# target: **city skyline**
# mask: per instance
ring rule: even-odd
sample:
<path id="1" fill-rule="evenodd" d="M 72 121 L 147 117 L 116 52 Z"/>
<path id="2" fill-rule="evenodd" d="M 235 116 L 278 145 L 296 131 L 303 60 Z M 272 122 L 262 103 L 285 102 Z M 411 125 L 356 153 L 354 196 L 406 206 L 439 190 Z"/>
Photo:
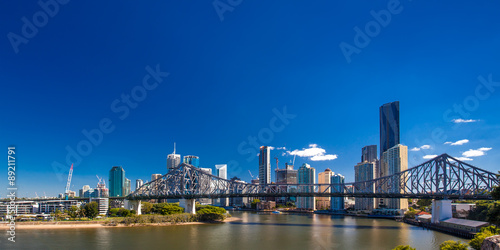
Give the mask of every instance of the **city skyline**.
<path id="1" fill-rule="evenodd" d="M 254 176 L 258 175 L 258 147 L 264 145 L 272 147 L 270 159 L 272 181 L 275 173 L 274 156 L 278 157 L 280 166 L 293 162 L 296 169 L 306 162 L 321 173 L 327 168 L 344 176 L 346 182 L 354 181 L 354 167 L 359 161 L 359 150 L 366 145 L 379 145 L 379 106 L 394 101 L 400 101 L 400 143 L 408 147 L 408 168 L 413 167 L 443 152 L 494 173 L 500 160 L 500 118 L 497 114 L 500 106 L 500 50 L 496 49 L 500 35 L 493 31 L 500 23 L 496 12 L 500 3 L 456 3 L 451 11 L 446 3 L 401 2 L 401 13 L 391 16 L 389 24 L 380 26 L 380 32 L 367 36 L 366 26 L 378 20 L 376 13 L 387 11 L 387 3 L 375 2 L 363 3 L 321 1 L 313 5 L 295 5 L 276 2 L 261 5 L 249 1 L 226 13 L 223 23 L 211 4 L 195 5 L 188 3 L 155 2 L 147 5 L 102 3 L 98 6 L 74 2 L 62 5 L 55 16 L 15 51 L 7 34 L 23 35 L 24 16 L 30 19 L 43 8 L 36 4 L 6 2 L 0 12 L 5 24 L 0 29 L 4 38 L 0 40 L 0 79 L 4 88 L 0 110 L 7 120 L 0 130 L 3 146 L 16 145 L 18 160 L 17 180 L 19 197 L 40 195 L 55 196 L 64 191 L 71 162 L 75 164 L 70 190 L 77 191 L 85 185 L 97 186 L 95 175 L 107 176 L 111 166 L 123 166 L 130 180 L 149 180 L 153 173 L 165 174 L 167 157 L 176 141 L 176 153 L 199 156 L 201 167 L 214 169 L 215 164 L 227 164 L 227 176 L 250 182 L 249 169 Z M 349 56 L 343 50 L 348 44 L 354 49 Z M 7 179 L 0 179 L 0 185 L 6 186 Z"/>

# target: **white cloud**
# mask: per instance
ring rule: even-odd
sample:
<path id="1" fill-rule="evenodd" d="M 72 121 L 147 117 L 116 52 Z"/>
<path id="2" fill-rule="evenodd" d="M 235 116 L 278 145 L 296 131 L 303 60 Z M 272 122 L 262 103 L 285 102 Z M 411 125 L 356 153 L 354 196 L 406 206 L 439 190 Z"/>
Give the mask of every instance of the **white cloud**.
<path id="1" fill-rule="evenodd" d="M 422 159 L 432 159 L 438 156 L 436 155 L 426 155 L 422 157 L 424 158 Z"/>
<path id="2" fill-rule="evenodd" d="M 276 147 L 269 146 L 267 147 L 271 150 L 274 150 L 275 148 Z"/>
<path id="3" fill-rule="evenodd" d="M 286 150 L 286 147 L 278 147 L 277 150 Z"/>
<path id="4" fill-rule="evenodd" d="M 480 148 L 477 150 L 484 151 L 488 151 L 492 149 L 493 148 L 489 148 L 484 147 Z"/>
<path id="5" fill-rule="evenodd" d="M 475 149 L 469 149 L 469 150 L 462 153 L 462 156 L 467 157 L 476 157 L 485 155 L 485 152 L 490 150 L 493 148 L 489 148 L 481 147 L 483 148 Z"/>
<path id="6" fill-rule="evenodd" d="M 287 151 L 288 155 L 293 155 L 301 157 L 308 157 L 313 161 L 318 161 L 333 160 L 338 158 L 338 155 L 326 154 L 326 150 L 321 148 L 316 144 L 311 144 L 310 143 L 309 148 L 304 148 L 301 150 L 296 149 L 292 151 Z"/>
<path id="7" fill-rule="evenodd" d="M 463 140 L 459 140 L 455 142 L 446 142 L 443 144 L 448 144 L 454 146 L 458 145 L 462 145 L 467 143 L 470 141 L 467 139 L 461 139 Z"/>
<path id="8" fill-rule="evenodd" d="M 473 159 L 472 158 L 462 157 L 458 157 L 455 159 L 462 161 L 473 161 Z"/>
<path id="9" fill-rule="evenodd" d="M 311 157 L 311 160 L 314 161 L 320 161 L 333 160 L 338 158 L 338 156 L 337 155 L 333 155 L 329 154 L 327 155 L 319 155 Z"/>
<path id="10" fill-rule="evenodd" d="M 422 149 L 429 149 L 432 147 L 429 145 L 423 145 L 419 147 L 415 147 L 411 149 L 409 150 L 411 151 L 420 151 Z"/>
<path id="11" fill-rule="evenodd" d="M 477 122 L 480 120 L 468 119 L 467 120 L 461 119 L 453 119 L 452 122 L 457 123 L 468 123 Z"/>

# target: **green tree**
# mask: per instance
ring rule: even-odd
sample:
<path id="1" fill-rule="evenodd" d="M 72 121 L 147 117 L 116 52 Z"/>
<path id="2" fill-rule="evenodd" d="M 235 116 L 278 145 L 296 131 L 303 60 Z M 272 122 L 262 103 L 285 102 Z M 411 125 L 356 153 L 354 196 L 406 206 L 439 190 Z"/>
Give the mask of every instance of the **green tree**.
<path id="1" fill-rule="evenodd" d="M 432 200 L 430 199 L 420 199 L 417 201 L 417 205 L 420 207 L 424 207 L 429 206 L 432 204 Z"/>
<path id="2" fill-rule="evenodd" d="M 223 221 L 226 217 L 226 215 L 227 211 L 223 208 L 212 206 L 206 206 L 198 211 L 197 210 L 197 215 L 200 221 Z"/>
<path id="3" fill-rule="evenodd" d="M 109 210 L 109 216 L 112 217 L 116 217 L 118 216 L 119 208 L 113 208 Z"/>
<path id="4" fill-rule="evenodd" d="M 400 245 L 396 246 L 393 250 L 417 250 L 409 245 Z"/>
<path id="5" fill-rule="evenodd" d="M 123 217 L 127 217 L 131 215 L 131 211 L 127 209 L 123 208 L 119 208 L 118 213 L 117 211 L 117 216 Z"/>
<path id="6" fill-rule="evenodd" d="M 441 244 L 440 245 L 440 250 L 468 250 L 468 245 L 467 243 L 463 243 L 459 241 L 447 240 L 449 241 L 446 241 Z"/>
<path id="7" fill-rule="evenodd" d="M 487 221 L 492 224 L 495 225 L 499 226 L 500 224 L 500 202 L 495 202 L 489 209 L 487 215 Z"/>
<path id="8" fill-rule="evenodd" d="M 412 208 L 409 208 L 411 209 L 404 214 L 404 218 L 411 219 L 415 219 L 415 216 L 418 212 Z"/>
<path id="9" fill-rule="evenodd" d="M 475 236 L 469 243 L 472 248 L 476 250 L 480 250 L 481 248 L 482 242 L 483 242 L 485 238 L 495 235 L 500 234 L 500 229 L 497 228 L 493 226 L 488 226 L 490 227 L 486 227 L 482 228 L 480 232 L 475 235 Z"/>
<path id="10" fill-rule="evenodd" d="M 254 199 L 251 203 L 251 207 L 252 209 L 256 209 L 257 202 L 258 203 L 261 201 L 258 199 Z"/>
<path id="11" fill-rule="evenodd" d="M 71 206 L 69 209 L 68 211 L 67 209 L 67 214 L 73 219 L 78 218 L 80 214 L 79 207 L 75 206 Z"/>
<path id="12" fill-rule="evenodd" d="M 83 208 L 84 213 L 85 217 L 90 218 L 88 219 L 93 219 L 97 216 L 99 211 L 98 210 L 98 203 L 96 202 L 91 202 L 86 204 L 85 204 Z"/>
<path id="13" fill-rule="evenodd" d="M 493 198 L 493 199 L 498 200 L 500 200 L 500 186 L 495 186 L 497 187 L 494 187 L 491 193 L 490 193 Z M 500 180 L 500 170 L 499 172 L 498 170 L 499 174 L 496 175 L 498 180 L 499 178 Z"/>
<path id="14" fill-rule="evenodd" d="M 150 202 L 142 202 L 141 206 L 141 210 L 142 214 L 150 214 L 152 212 L 153 206 Z"/>
<path id="15" fill-rule="evenodd" d="M 494 209 L 493 208 L 494 203 L 491 201 L 477 201 L 476 204 L 475 208 L 470 211 L 468 217 L 467 215 L 467 219 L 474 220 L 483 221 L 487 221 L 488 217 L 488 213 L 490 209 Z"/>

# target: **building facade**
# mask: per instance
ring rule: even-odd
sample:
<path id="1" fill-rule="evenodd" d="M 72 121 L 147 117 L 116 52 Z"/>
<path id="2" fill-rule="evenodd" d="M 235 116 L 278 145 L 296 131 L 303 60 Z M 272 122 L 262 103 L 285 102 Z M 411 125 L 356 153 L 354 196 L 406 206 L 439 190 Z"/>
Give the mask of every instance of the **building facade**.
<path id="1" fill-rule="evenodd" d="M 408 169 L 408 159 L 407 146 L 397 144 L 383 153 L 382 170 L 387 175 L 391 175 Z M 385 198 L 384 203 L 385 207 L 391 209 L 408 209 L 408 199 L 390 198 Z M 405 187 L 400 185 L 400 183 L 392 183 L 391 186 L 384 187 L 384 189 L 395 193 L 399 193 L 403 192 Z"/>
<path id="2" fill-rule="evenodd" d="M 227 179 L 227 164 L 217 164 L 219 165 L 215 165 L 216 176 L 221 177 L 219 178 Z"/>
<path id="3" fill-rule="evenodd" d="M 89 202 L 97 202 L 98 206 L 98 214 L 101 215 L 105 215 L 108 213 L 109 207 L 109 199 L 107 198 L 91 198 Z"/>
<path id="4" fill-rule="evenodd" d="M 188 155 L 183 157 L 183 163 L 189 164 L 195 167 L 199 167 L 200 165 L 199 161 L 199 157 L 198 156 Z"/>
<path id="5" fill-rule="evenodd" d="M 123 196 L 126 196 L 130 194 L 131 192 L 131 180 L 127 178 L 125 178 L 124 186 L 123 191 Z"/>
<path id="6" fill-rule="evenodd" d="M 374 179 L 375 175 L 376 175 L 375 170 L 375 162 L 364 162 L 358 163 L 355 167 L 355 182 L 360 182 Z M 375 199 L 373 198 L 355 198 L 355 210 L 373 210 L 376 206 Z M 363 185 L 358 183 L 354 187 L 354 192 L 360 192 L 361 190 L 365 191 L 365 190 L 369 193 L 374 193 L 375 189 L 374 185 L 368 186 Z"/>
<path id="7" fill-rule="evenodd" d="M 380 120 L 380 158 L 381 162 L 383 158 L 383 153 L 396 145 L 400 144 L 400 130 L 399 107 L 399 100 L 394 102 L 388 103 L 383 105 L 379 108 Z M 386 175 L 386 173 L 381 172 L 381 177 Z"/>
<path id="8" fill-rule="evenodd" d="M 316 178 L 315 169 L 313 168 L 308 164 L 304 163 L 298 170 L 298 184 L 313 184 L 316 182 Z M 315 203 L 315 197 L 297 197 L 297 205 L 296 203 L 297 208 L 302 209 L 316 210 Z M 305 193 L 310 193 L 314 192 L 314 188 L 312 187 L 299 187 L 299 188 L 298 192 Z"/>
<path id="9" fill-rule="evenodd" d="M 125 184 L 125 170 L 120 166 L 113 166 L 109 173 L 109 186 L 110 184 L 109 191 L 109 196 L 112 197 L 119 197 L 124 196 L 123 193 L 124 188 Z"/>
<path id="10" fill-rule="evenodd" d="M 341 211 L 345 209 L 344 200 L 346 199 L 343 197 L 331 197 L 331 202 L 330 209 L 336 211 Z M 339 174 L 335 174 L 331 176 L 331 180 L 330 183 L 333 184 L 339 184 L 343 185 L 345 182 L 345 178 L 343 175 Z M 334 193 L 336 192 L 343 193 L 344 191 L 342 187 L 343 186 L 332 186 L 332 190 L 330 190 Z"/>
<path id="11" fill-rule="evenodd" d="M 261 146 L 260 148 L 259 161 L 259 185 L 263 185 L 271 183 L 271 175 L 270 154 L 270 147 L 266 146 Z"/>
<path id="12" fill-rule="evenodd" d="M 181 162 L 181 157 L 180 155 L 175 153 L 176 152 L 175 143 L 174 144 L 174 149 L 173 153 L 168 155 L 167 158 L 167 172 L 169 172 L 173 169 L 177 167 Z"/>
<path id="13" fill-rule="evenodd" d="M 136 182 L 136 186 L 135 190 L 136 190 L 143 185 L 143 180 L 141 179 L 137 179 Z"/>
<path id="14" fill-rule="evenodd" d="M 328 168 L 325 171 L 318 174 L 318 184 L 330 184 L 331 182 L 331 178 L 334 174 L 334 172 Z M 316 207 L 319 211 L 320 210 L 330 209 L 331 203 L 331 198 L 329 197 L 318 197 L 317 196 L 316 201 L 317 202 Z M 330 189 L 326 186 L 320 186 L 319 189 L 320 192 L 325 192 L 326 190 L 329 194 L 330 193 Z"/>

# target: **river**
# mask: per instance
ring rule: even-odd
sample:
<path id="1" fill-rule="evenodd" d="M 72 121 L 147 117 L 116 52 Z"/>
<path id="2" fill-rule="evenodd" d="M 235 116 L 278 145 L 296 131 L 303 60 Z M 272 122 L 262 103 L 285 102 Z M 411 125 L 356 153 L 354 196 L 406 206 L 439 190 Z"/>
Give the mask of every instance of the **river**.
<path id="1" fill-rule="evenodd" d="M 1 249 L 69 249 L 73 250 L 84 249 L 207 249 L 255 249 L 259 250 L 270 249 L 346 249 L 350 250 L 367 249 L 391 249 L 400 244 L 408 244 L 418 249 L 438 249 L 439 244 L 446 240 L 466 240 L 442 233 L 424 229 L 392 220 L 310 214 L 305 215 L 293 214 L 279 214 L 244 212 L 230 212 L 234 216 L 243 220 L 219 224 L 188 225 L 132 227 L 84 229 L 17 230 L 16 243 L 8 243 L 5 235 L 0 241 Z"/>

